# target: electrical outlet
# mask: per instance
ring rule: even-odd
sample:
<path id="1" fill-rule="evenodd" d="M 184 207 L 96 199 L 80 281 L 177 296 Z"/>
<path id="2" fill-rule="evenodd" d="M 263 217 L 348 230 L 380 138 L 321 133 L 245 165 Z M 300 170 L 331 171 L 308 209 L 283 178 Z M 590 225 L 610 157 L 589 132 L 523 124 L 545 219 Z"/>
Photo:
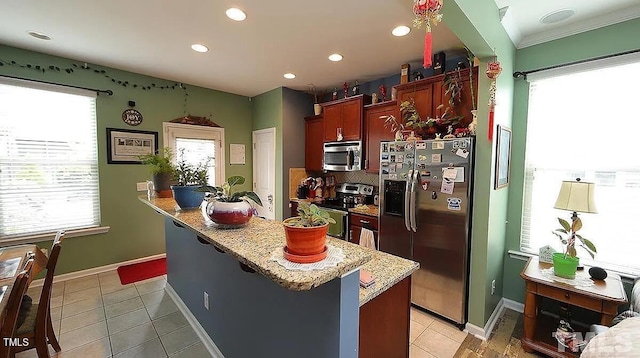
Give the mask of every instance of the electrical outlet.
<path id="1" fill-rule="evenodd" d="M 209 309 L 209 296 L 207 292 L 205 290 L 204 293 L 204 306 L 208 311 Z"/>
<path id="2" fill-rule="evenodd" d="M 147 183 L 145 182 L 137 182 L 136 185 L 137 191 L 147 191 Z"/>
<path id="3" fill-rule="evenodd" d="M 496 287 L 496 280 L 494 280 L 496 279 L 492 280 L 491 285 L 491 295 L 494 295 Z"/>

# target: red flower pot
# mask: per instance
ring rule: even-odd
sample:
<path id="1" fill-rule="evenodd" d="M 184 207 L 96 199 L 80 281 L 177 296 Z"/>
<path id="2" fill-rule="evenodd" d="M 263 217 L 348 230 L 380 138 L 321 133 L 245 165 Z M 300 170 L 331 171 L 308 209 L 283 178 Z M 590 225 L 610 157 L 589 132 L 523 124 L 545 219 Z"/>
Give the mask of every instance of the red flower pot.
<path id="1" fill-rule="evenodd" d="M 289 225 L 291 221 L 297 219 L 296 217 L 292 218 L 288 218 L 283 222 L 285 230 L 287 247 L 288 252 L 294 255 L 306 256 L 309 255 L 317 255 L 321 253 L 325 250 L 326 242 L 326 236 L 328 228 L 328 223 L 322 226 L 310 227 L 297 227 Z"/>

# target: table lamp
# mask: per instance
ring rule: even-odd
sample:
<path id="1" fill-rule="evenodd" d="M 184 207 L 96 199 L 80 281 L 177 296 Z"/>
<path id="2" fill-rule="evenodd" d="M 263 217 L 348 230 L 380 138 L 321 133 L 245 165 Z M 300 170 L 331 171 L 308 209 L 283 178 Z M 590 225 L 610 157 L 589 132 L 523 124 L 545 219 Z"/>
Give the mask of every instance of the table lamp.
<path id="1" fill-rule="evenodd" d="M 578 178 L 574 181 L 563 181 L 554 208 L 573 212 L 571 218 L 573 223 L 578 217 L 577 212 L 592 213 L 597 213 L 597 210 L 595 206 L 594 193 L 595 183 L 582 182 L 580 178 Z"/>

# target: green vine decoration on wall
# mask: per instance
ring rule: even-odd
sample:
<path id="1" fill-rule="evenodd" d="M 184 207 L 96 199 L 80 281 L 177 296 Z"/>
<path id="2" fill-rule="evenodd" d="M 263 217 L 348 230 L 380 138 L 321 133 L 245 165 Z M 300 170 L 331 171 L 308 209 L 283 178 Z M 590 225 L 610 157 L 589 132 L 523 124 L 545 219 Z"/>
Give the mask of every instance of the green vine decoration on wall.
<path id="1" fill-rule="evenodd" d="M 80 64 L 72 63 L 70 67 L 62 68 L 55 65 L 46 65 L 23 64 L 13 60 L 7 60 L 0 58 L 0 67 L 5 66 L 16 66 L 24 69 L 31 70 L 41 73 L 45 73 L 49 72 L 56 73 L 64 73 L 71 74 L 77 71 L 87 71 L 104 77 L 108 79 L 113 83 L 124 87 L 128 87 L 145 90 L 159 89 L 160 90 L 170 90 L 180 89 L 184 91 L 184 113 L 187 114 L 188 94 L 187 87 L 183 84 L 178 82 L 168 85 L 163 85 L 161 86 L 154 83 L 143 85 L 119 79 L 112 76 L 104 69 L 93 68 L 86 63 Z"/>

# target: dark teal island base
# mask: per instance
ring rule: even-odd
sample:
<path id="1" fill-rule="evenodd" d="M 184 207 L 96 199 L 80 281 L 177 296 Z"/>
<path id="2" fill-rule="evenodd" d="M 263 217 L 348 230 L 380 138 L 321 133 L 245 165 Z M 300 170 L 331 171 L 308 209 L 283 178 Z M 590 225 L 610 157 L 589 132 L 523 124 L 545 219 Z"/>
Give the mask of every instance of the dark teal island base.
<path id="1" fill-rule="evenodd" d="M 359 288 L 359 270 L 355 270 L 312 289 L 303 291 L 294 291 L 281 286 L 261 274 L 243 271 L 237 259 L 226 253 L 219 252 L 209 240 L 200 238 L 192 231 L 174 224 L 173 219 L 165 218 L 165 223 L 168 282 L 226 358 L 262 357 L 295 358 L 354 358 L 358 356 Z M 205 291 L 209 297 L 209 310 L 204 307 Z"/>

